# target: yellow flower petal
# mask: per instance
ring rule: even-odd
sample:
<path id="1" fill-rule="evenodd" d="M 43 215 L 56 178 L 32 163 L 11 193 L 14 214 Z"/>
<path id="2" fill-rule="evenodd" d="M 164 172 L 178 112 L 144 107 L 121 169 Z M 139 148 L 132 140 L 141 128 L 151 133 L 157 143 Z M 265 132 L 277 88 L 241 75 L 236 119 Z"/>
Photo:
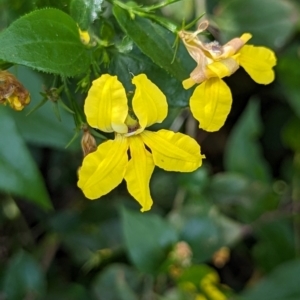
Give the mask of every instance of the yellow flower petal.
<path id="1" fill-rule="evenodd" d="M 165 170 L 170 171 L 188 172 L 196 170 L 197 168 L 201 166 L 203 157 L 200 152 L 200 147 L 195 140 L 188 136 L 181 133 L 175 133 L 171 131 L 167 130 L 160 130 L 157 132 L 151 132 L 146 130 L 141 133 L 142 139 L 146 145 L 150 148 L 153 156 L 154 163 L 159 167 Z"/>
<path id="2" fill-rule="evenodd" d="M 197 83 L 191 78 L 189 78 L 185 80 L 182 82 L 182 84 L 184 88 L 185 89 L 187 90 L 188 89 L 195 85 Z"/>
<path id="3" fill-rule="evenodd" d="M 238 52 L 244 45 L 250 38 L 251 40 L 252 35 L 248 33 L 244 33 L 240 38 L 234 38 L 227 43 L 222 47 L 222 54 L 218 56 L 215 56 L 215 58 L 219 59 L 223 58 L 227 58 L 232 56 Z"/>
<path id="4" fill-rule="evenodd" d="M 252 34 L 248 33 L 244 33 L 240 38 L 244 43 L 245 44 L 252 38 Z"/>
<path id="5" fill-rule="evenodd" d="M 231 92 L 229 88 L 224 81 L 218 78 L 212 78 L 200 84 L 195 90 L 190 100 L 190 108 L 193 115 L 195 119 L 199 120 L 199 127 L 207 131 L 216 131 L 220 129 L 223 125 L 229 113 L 231 108 L 232 100 Z"/>
<path id="6" fill-rule="evenodd" d="M 136 88 L 134 96 L 132 102 L 134 112 L 137 117 L 139 121 L 140 126 L 143 128 L 147 127 L 155 123 L 160 123 L 167 117 L 168 107 L 165 95 L 162 92 L 156 85 L 149 80 L 145 74 L 141 74 L 134 77 L 132 81 Z"/>
<path id="7" fill-rule="evenodd" d="M 152 156 L 145 148 L 144 144 L 140 136 L 133 136 L 128 139 L 129 140 L 130 152 L 131 159 L 128 163 L 127 168 L 125 175 L 125 179 L 127 183 L 127 188 L 130 194 L 140 203 L 142 212 L 150 210 L 153 202 L 150 193 L 149 185 L 150 179 L 154 169 L 154 164 Z"/>
<path id="8" fill-rule="evenodd" d="M 7 102 L 10 104 L 11 108 L 17 111 L 19 111 L 23 110 L 24 106 L 21 102 L 18 96 L 15 96 L 13 93 L 13 95 L 7 98 Z"/>
<path id="9" fill-rule="evenodd" d="M 208 65 L 207 64 L 206 76 L 207 78 L 216 77 L 222 78 L 225 77 L 232 75 L 239 67 L 239 65 L 236 59 L 234 58 L 237 56 L 231 56 L 233 57 L 226 58 L 220 61 L 216 61 Z"/>
<path id="10" fill-rule="evenodd" d="M 106 194 L 120 184 L 124 176 L 128 159 L 127 151 L 128 149 L 128 140 L 121 136 L 117 136 L 115 140 L 110 140 L 99 145 L 96 151 L 89 154 L 84 158 L 82 166 L 79 170 L 78 174 L 79 176 L 78 187 L 81 188 L 85 196 L 90 199 L 96 199 Z"/>
<path id="11" fill-rule="evenodd" d="M 202 50 L 203 43 L 198 38 L 197 34 L 203 31 L 202 29 L 198 30 L 195 32 L 190 32 L 182 30 L 178 32 L 178 36 L 180 37 L 184 44 L 187 50 L 190 55 L 197 63 L 198 64 L 203 64 L 204 60 L 206 60 L 205 56 Z"/>
<path id="12" fill-rule="evenodd" d="M 89 125 L 105 132 L 110 132 L 127 133 L 127 127 L 124 122 L 127 116 L 128 112 L 127 100 L 125 91 L 121 83 L 118 81 L 117 76 L 113 76 L 106 74 L 93 81 L 92 87 L 90 89 L 87 97 L 85 101 L 84 110 Z"/>
<path id="13" fill-rule="evenodd" d="M 258 47 L 250 45 L 246 45 L 238 52 L 240 53 L 239 60 L 240 65 L 241 65 L 254 81 L 260 84 L 269 84 L 274 80 L 275 76 L 273 68 L 276 64 L 276 59 L 275 55 L 273 51 L 267 48 L 263 47 Z"/>

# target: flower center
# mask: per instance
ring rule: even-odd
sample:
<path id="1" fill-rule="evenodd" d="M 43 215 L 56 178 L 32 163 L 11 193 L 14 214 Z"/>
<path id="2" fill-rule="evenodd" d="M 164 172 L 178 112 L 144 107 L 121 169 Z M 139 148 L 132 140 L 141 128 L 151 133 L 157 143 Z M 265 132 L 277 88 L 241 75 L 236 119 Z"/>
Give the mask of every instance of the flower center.
<path id="1" fill-rule="evenodd" d="M 223 51 L 222 47 L 217 41 L 213 41 L 213 42 L 206 43 L 205 46 L 208 50 L 212 51 L 214 54 L 219 55 L 223 53 Z"/>
<path id="2" fill-rule="evenodd" d="M 128 114 L 126 118 L 125 123 L 127 125 L 128 129 L 128 133 L 125 135 L 128 136 L 134 135 L 135 132 L 140 128 L 140 124 L 139 124 L 138 120 L 135 115 L 132 111 L 133 110 L 129 110 Z"/>

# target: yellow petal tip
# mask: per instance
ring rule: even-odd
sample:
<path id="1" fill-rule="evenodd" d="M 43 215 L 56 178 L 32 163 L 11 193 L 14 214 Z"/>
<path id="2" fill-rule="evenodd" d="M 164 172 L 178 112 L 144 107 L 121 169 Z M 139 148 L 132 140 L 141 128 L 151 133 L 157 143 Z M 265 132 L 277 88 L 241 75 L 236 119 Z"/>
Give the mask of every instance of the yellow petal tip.
<path id="1" fill-rule="evenodd" d="M 244 33 L 240 38 L 244 43 L 246 43 L 252 38 L 252 34 L 248 33 Z"/>
<path id="2" fill-rule="evenodd" d="M 189 78 L 187 79 L 182 82 L 183 88 L 187 90 L 188 89 L 194 86 L 196 83 L 192 78 Z"/>

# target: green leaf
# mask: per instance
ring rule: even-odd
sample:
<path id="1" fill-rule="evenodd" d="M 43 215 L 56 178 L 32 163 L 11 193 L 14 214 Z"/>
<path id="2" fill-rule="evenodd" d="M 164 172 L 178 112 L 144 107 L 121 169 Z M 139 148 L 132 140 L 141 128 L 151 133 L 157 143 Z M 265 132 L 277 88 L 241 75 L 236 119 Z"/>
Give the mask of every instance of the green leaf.
<path id="1" fill-rule="evenodd" d="M 60 149 L 64 149 L 74 135 L 75 126 L 73 116 L 69 113 L 68 113 L 63 109 L 60 110 L 61 122 L 56 118 L 52 108 L 52 103 L 48 102 L 31 114 L 27 116 L 27 113 L 42 100 L 42 96 L 40 94 L 43 90 L 43 86 L 45 86 L 45 82 L 40 74 L 20 65 L 18 68 L 14 68 L 10 70 L 26 88 L 30 92 L 31 98 L 31 103 L 22 112 L 14 113 L 12 115 L 20 133 L 25 140 L 30 143 L 36 145 Z M 69 150 L 79 149 L 79 143 L 74 142 L 68 149 Z"/>
<path id="2" fill-rule="evenodd" d="M 197 200 L 203 195 L 208 184 L 210 180 L 208 176 L 208 171 L 206 167 L 202 165 L 202 167 L 193 172 L 187 173 L 179 173 L 179 182 L 180 184 L 189 194 L 194 196 Z"/>
<path id="3" fill-rule="evenodd" d="M 42 178 L 37 167 L 30 154 L 15 124 L 12 114 L 17 112 L 11 112 L 9 108 L 1 106 L 0 109 L 0 117 L 1 121 L 0 132 L 1 139 L 0 154 L 0 189 L 6 192 L 23 197 L 44 209 L 50 209 L 52 206 L 49 198 Z"/>
<path id="4" fill-rule="evenodd" d="M 182 211 L 172 216 L 173 222 L 180 224 L 181 239 L 187 242 L 191 246 L 193 254 L 193 258 L 197 263 L 209 260 L 215 252 L 223 246 L 227 246 L 231 245 L 241 237 L 241 225 L 221 214 L 215 207 L 205 208 L 199 205 L 190 205 L 185 207 Z"/>
<path id="5" fill-rule="evenodd" d="M 119 264 L 112 264 L 99 273 L 96 277 L 92 284 L 92 289 L 95 299 L 116 300 L 137 300 L 138 298 L 133 292 L 141 283 L 141 275 L 135 270 L 125 265 Z"/>
<path id="6" fill-rule="evenodd" d="M 173 287 L 173 288 L 167 290 L 164 294 L 164 296 L 158 296 L 157 300 L 195 300 L 195 295 L 192 293 L 181 288 L 177 287 Z"/>
<path id="7" fill-rule="evenodd" d="M 282 133 L 282 138 L 285 145 L 291 149 L 296 152 L 300 152 L 300 140 L 298 135 L 299 135 L 300 122 L 300 118 L 294 117 L 292 117 L 287 123 L 284 127 L 281 133 Z"/>
<path id="8" fill-rule="evenodd" d="M 54 285 L 52 281 L 51 287 L 47 290 L 47 297 L 43 298 L 46 300 L 64 300 L 68 299 L 77 300 L 90 300 L 90 294 L 86 286 L 76 283 L 72 282 L 72 283 L 63 282 L 63 280 L 58 283 L 55 284 Z M 56 282 L 60 280 L 60 278 L 56 278 Z"/>
<path id="9" fill-rule="evenodd" d="M 273 269 L 277 266 L 287 261 L 295 258 L 294 239 L 294 235 L 291 222 L 288 220 L 275 220 L 272 222 L 262 224 L 255 228 L 254 232 L 257 242 L 253 249 L 254 257 L 259 264 L 260 268 L 267 272 Z"/>
<path id="10" fill-rule="evenodd" d="M 48 9 L 37 10 L 20 18 L 14 22 L 6 29 L 0 33 L 0 59 L 7 62 L 23 65 L 45 72 L 67 76 L 74 76 L 85 72 L 89 68 L 90 58 L 88 52 L 80 40 L 77 26 L 72 18 L 60 10 L 50 8 Z"/>
<path id="11" fill-rule="evenodd" d="M 248 44 L 263 45 L 273 48 L 280 48 L 284 46 L 295 30 L 295 23 L 297 19 L 293 17 L 296 8 L 294 6 L 291 2 L 283 0 L 273 1 L 275 0 L 247 0 L 246 6 L 244 1 L 236 0 L 221 0 L 219 6 L 213 10 L 218 14 L 212 18 L 218 25 L 221 30 L 221 39 L 224 44 L 231 39 L 247 32 L 251 33 L 254 36 Z"/>
<path id="12" fill-rule="evenodd" d="M 148 19 L 136 15 L 132 19 L 127 11 L 118 6 L 113 6 L 113 12 L 119 24 L 125 33 L 130 37 L 143 53 L 152 59 L 155 64 L 162 68 L 178 80 L 181 81 L 189 77 L 190 72 L 196 67 L 196 65 L 185 50 L 182 44 L 180 44 L 177 55 L 174 62 L 171 64 L 174 54 L 174 50 L 173 46 L 175 39 L 174 34 L 152 21 Z"/>
<path id="13" fill-rule="evenodd" d="M 72 0 L 70 4 L 70 13 L 71 15 L 82 30 L 87 30 L 92 22 L 96 19 L 99 12 L 101 12 L 101 5 L 103 1 L 103 0 Z"/>
<path id="14" fill-rule="evenodd" d="M 298 117 L 300 119 L 300 96 L 299 81 L 298 79 L 300 75 L 300 69 L 299 52 L 298 54 L 300 43 L 296 42 L 298 43 L 294 43 L 282 54 L 277 67 L 278 79 L 280 83 L 280 90 L 284 95 L 288 103 Z"/>
<path id="15" fill-rule="evenodd" d="M 224 162 L 227 171 L 236 172 L 247 176 L 253 180 L 258 180 L 266 183 L 270 182 L 271 178 L 268 164 L 263 157 L 261 149 L 258 143 L 258 139 L 261 134 L 262 126 L 259 116 L 259 102 L 256 100 L 251 100 L 233 129 L 229 138 L 225 149 Z"/>
<path id="16" fill-rule="evenodd" d="M 166 72 L 153 63 L 150 59 L 143 54 L 134 46 L 132 50 L 132 47 L 129 52 L 125 53 L 113 53 L 113 57 L 109 67 L 110 74 L 117 74 L 119 79 L 124 85 L 128 91 L 133 90 L 134 88 L 131 82 L 132 77 L 130 73 L 137 75 L 141 73 L 145 73 L 149 79 L 155 83 L 162 91 L 166 95 L 169 106 L 179 107 L 183 107 L 188 106 L 189 99 L 191 95 L 191 90 L 184 90 L 180 81 L 172 77 Z"/>
<path id="17" fill-rule="evenodd" d="M 174 229 L 158 215 L 148 214 L 143 214 L 138 212 L 134 212 L 126 209 L 122 209 L 122 225 L 127 251 L 134 265 L 143 272 L 156 274 L 159 270 L 159 268 L 167 257 L 168 251 L 173 244 L 177 242 L 177 235 Z"/>
<path id="18" fill-rule="evenodd" d="M 234 217 L 235 219 L 244 223 L 252 223 L 263 214 L 269 211 L 276 210 L 278 207 L 280 200 L 279 195 L 275 193 L 272 187 L 266 184 L 252 180 L 245 176 L 237 173 L 225 172 L 227 173 L 219 173 L 213 176 L 209 189 L 211 198 L 218 207 L 220 209 L 226 214 Z"/>
<path id="19" fill-rule="evenodd" d="M 41 298 L 45 293 L 46 284 L 45 277 L 40 267 L 34 257 L 24 251 L 20 251 L 12 257 L 4 278 L 3 291 L 6 296 L 6 299 L 13 300 L 25 299 L 30 298 L 34 299 Z"/>
<path id="20" fill-rule="evenodd" d="M 264 300 L 268 299 L 277 300 L 296 300 L 300 299 L 299 277 L 300 271 L 300 259 L 296 260 L 293 260 L 279 266 L 266 278 L 262 280 L 257 285 L 241 294 L 240 300 Z"/>

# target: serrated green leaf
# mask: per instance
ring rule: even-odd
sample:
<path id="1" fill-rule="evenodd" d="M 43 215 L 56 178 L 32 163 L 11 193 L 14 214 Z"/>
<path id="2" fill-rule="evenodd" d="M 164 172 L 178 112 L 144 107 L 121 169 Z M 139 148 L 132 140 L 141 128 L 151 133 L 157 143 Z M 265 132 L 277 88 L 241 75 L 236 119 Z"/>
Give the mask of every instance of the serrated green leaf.
<path id="1" fill-rule="evenodd" d="M 190 72 L 192 71 L 195 65 L 182 45 L 180 44 L 177 55 L 173 63 L 171 63 L 174 55 L 174 50 L 173 46 L 176 36 L 172 33 L 149 19 L 143 18 L 137 15 L 132 19 L 127 11 L 118 6 L 113 6 L 113 12 L 119 24 L 123 30 L 134 42 L 144 54 L 151 58 L 153 62 L 166 71 L 172 76 L 181 81 L 189 77 Z"/>
<path id="2" fill-rule="evenodd" d="M 39 298 L 44 295 L 46 288 L 46 284 L 45 277 L 37 261 L 30 254 L 23 251 L 18 251 L 12 258 L 5 274 L 3 291 L 6 299 L 12 300 L 16 300 L 28 298 L 28 296 L 32 297 Z"/>
<path id="3" fill-rule="evenodd" d="M 134 265 L 143 272 L 155 274 L 159 271 L 159 268 L 166 258 L 171 246 L 177 242 L 177 235 L 174 229 L 160 217 L 158 215 L 148 214 L 144 214 L 124 209 L 122 211 L 122 225 L 126 248 L 129 255 Z"/>
<path id="4" fill-rule="evenodd" d="M 98 14 L 101 10 L 101 5 L 103 1 L 104 0 L 72 0 L 70 4 L 70 13 L 71 15 L 82 30 L 87 30 L 92 22 L 95 20 Z"/>
<path id="5" fill-rule="evenodd" d="M 0 59 L 7 62 L 23 65 L 45 72 L 67 76 L 74 76 L 83 73 L 88 69 L 90 62 L 90 58 L 88 52 L 80 40 L 77 26 L 72 18 L 60 10 L 50 8 L 48 9 L 37 10 L 20 18 L 14 22 L 6 29 L 0 33 Z"/>
<path id="6" fill-rule="evenodd" d="M 274 49 L 282 47 L 293 33 L 295 27 L 294 26 L 297 19 L 292 16 L 296 9 L 290 1 L 280 0 L 275 1 L 273 0 L 247 0 L 247 3 L 239 0 L 221 0 L 218 5 L 214 10 L 217 14 L 211 18 L 219 25 L 220 30 L 220 36 L 223 43 L 225 43 L 231 39 L 237 37 L 246 32 L 252 33 L 253 37 L 249 43 L 249 44 L 264 45 Z"/>
<path id="7" fill-rule="evenodd" d="M 253 180 L 258 180 L 266 183 L 270 182 L 271 178 L 269 167 L 265 159 L 263 158 L 262 151 L 258 143 L 258 139 L 262 130 L 262 125 L 259 116 L 259 101 L 251 100 L 246 109 L 234 127 L 226 145 L 224 159 L 224 163 L 227 171 L 239 173 L 245 175 Z"/>
<path id="8" fill-rule="evenodd" d="M 44 209 L 48 209 L 53 208 L 49 198 L 42 178 L 35 163 L 32 158 L 21 136 L 18 131 L 11 113 L 12 114 L 17 112 L 11 112 L 9 108 L 1 106 L 0 109 L 0 117 L 1 121 L 0 132 L 1 139 L 0 154 L 0 190 L 23 197 Z"/>

